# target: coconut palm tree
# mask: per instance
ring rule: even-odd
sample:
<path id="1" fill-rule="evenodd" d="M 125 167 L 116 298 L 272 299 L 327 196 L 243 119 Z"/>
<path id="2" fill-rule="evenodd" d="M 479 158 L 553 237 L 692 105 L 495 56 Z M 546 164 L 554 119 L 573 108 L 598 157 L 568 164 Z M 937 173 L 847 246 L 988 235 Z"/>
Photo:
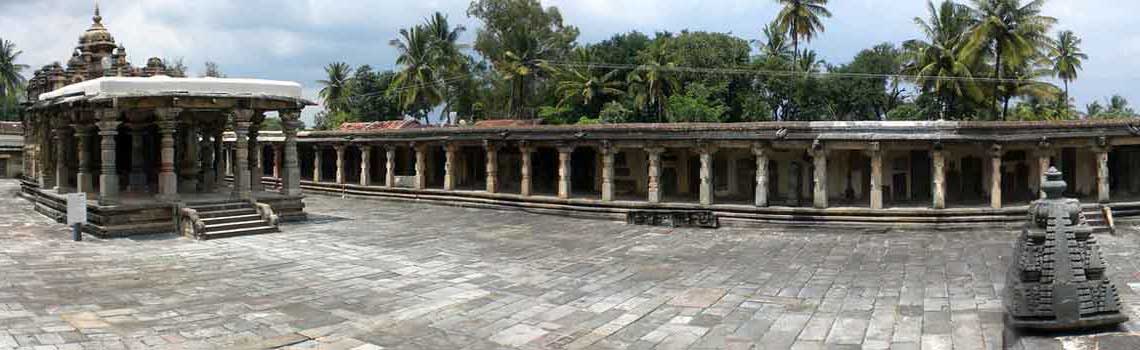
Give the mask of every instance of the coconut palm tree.
<path id="1" fill-rule="evenodd" d="M 324 87 L 320 90 L 319 95 L 330 112 L 336 113 L 344 110 L 345 103 L 344 103 L 352 69 L 347 63 L 341 62 L 335 62 L 329 64 L 324 68 L 327 78 L 323 80 L 318 80 L 319 85 L 320 83 Z"/>
<path id="2" fill-rule="evenodd" d="M 964 55 L 968 31 L 974 24 L 969 9 L 950 0 L 944 0 L 938 5 L 928 0 L 929 19 L 915 18 L 914 22 L 918 25 L 926 38 L 922 40 L 910 40 L 903 44 L 905 56 L 904 72 L 913 76 L 914 82 L 925 91 L 937 96 L 940 106 L 940 118 L 944 118 L 955 104 L 969 98 L 981 99 L 981 93 L 976 83 L 972 80 L 974 63 L 968 55 Z"/>
<path id="3" fill-rule="evenodd" d="M 764 55 L 770 57 L 791 58 L 794 53 L 789 46 L 787 37 L 780 27 L 778 23 L 773 22 L 762 29 L 763 40 L 751 40 L 755 44 L 760 48 Z"/>
<path id="4" fill-rule="evenodd" d="M 622 82 L 615 79 L 621 72 L 617 70 L 612 70 L 602 75 L 600 69 L 588 64 L 584 67 L 578 66 L 567 69 L 554 69 L 557 80 L 555 87 L 557 95 L 561 97 L 558 106 L 564 106 L 570 103 L 578 103 L 584 106 L 589 106 L 597 98 L 607 96 L 619 96 L 625 93 L 622 89 Z M 575 62 L 595 62 L 589 49 L 579 49 L 574 50 Z"/>
<path id="5" fill-rule="evenodd" d="M 1030 0 L 1023 5 L 1021 0 L 972 0 L 973 6 L 972 11 L 978 23 L 971 29 L 967 53 L 974 56 L 985 55 L 992 57 L 994 64 L 994 75 L 999 81 L 1006 76 L 1005 72 L 1027 63 L 1038 53 L 1048 48 L 1051 40 L 1048 36 L 1048 32 L 1057 21 L 1055 18 L 1042 15 L 1042 9 L 1046 0 Z M 1000 83 L 994 83 L 992 101 L 995 110 L 999 96 L 1003 102 L 1000 118 L 1005 119 L 1011 96 L 1010 92 L 1000 92 Z"/>
<path id="6" fill-rule="evenodd" d="M 670 42 L 667 38 L 653 44 L 637 55 L 637 60 L 641 63 L 632 73 L 627 75 L 627 80 L 629 92 L 634 98 L 635 104 L 645 110 L 651 110 L 658 119 L 665 117 L 667 97 L 681 89 L 679 79 L 670 71 L 676 68 L 675 57 L 669 47 Z"/>
<path id="7" fill-rule="evenodd" d="M 1080 46 L 1083 41 L 1071 31 L 1066 30 L 1059 33 L 1057 39 L 1051 49 L 1049 55 L 1054 75 L 1062 80 L 1064 87 L 1062 102 L 1067 109 L 1069 101 L 1069 82 L 1077 79 L 1078 73 L 1082 68 L 1083 61 L 1088 59 L 1088 55 L 1082 52 Z"/>
<path id="8" fill-rule="evenodd" d="M 24 69 L 28 69 L 27 65 L 15 63 L 23 52 L 18 50 L 13 42 L 0 38 L 0 96 L 6 96 L 20 90 L 26 82 L 25 78 L 21 74 Z"/>
<path id="9" fill-rule="evenodd" d="M 799 52 L 799 43 L 801 39 L 809 42 L 815 37 L 817 33 L 825 30 L 821 20 L 822 17 L 832 17 L 826 7 L 828 0 L 777 0 L 784 7 L 774 20 L 779 26 L 781 32 L 788 34 L 792 41 L 793 47 L 793 52 Z"/>
<path id="10" fill-rule="evenodd" d="M 452 26 L 446 16 L 440 12 L 435 12 L 421 27 L 431 39 L 431 64 L 437 73 L 436 78 L 442 88 L 441 92 L 441 100 L 444 106 L 442 115 L 446 116 L 450 113 L 453 104 L 461 93 L 460 89 L 469 83 L 465 80 L 469 79 L 468 58 L 462 51 L 470 46 L 459 42 L 460 36 L 467 30 L 463 25 Z"/>
<path id="11" fill-rule="evenodd" d="M 418 118 L 426 118 L 428 110 L 442 102 L 444 87 L 441 83 L 442 72 L 438 71 L 434 65 L 436 58 L 434 54 L 432 37 L 430 32 L 418 26 L 407 29 L 400 29 L 400 38 L 391 40 L 390 43 L 399 53 L 396 63 L 403 68 L 397 74 L 389 88 L 388 93 L 397 97 L 400 105 L 403 109 L 412 113 Z"/>

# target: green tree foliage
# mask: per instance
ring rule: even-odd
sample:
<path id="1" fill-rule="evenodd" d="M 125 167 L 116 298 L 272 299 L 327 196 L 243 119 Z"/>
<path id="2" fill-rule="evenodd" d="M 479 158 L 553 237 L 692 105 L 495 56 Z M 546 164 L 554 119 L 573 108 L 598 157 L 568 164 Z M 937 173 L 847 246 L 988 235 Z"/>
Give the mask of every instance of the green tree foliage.
<path id="1" fill-rule="evenodd" d="M 347 63 L 341 62 L 335 62 L 327 65 L 324 69 L 327 78 L 317 82 L 323 86 L 319 93 L 325 107 L 329 111 L 333 113 L 344 111 L 346 103 L 346 92 L 352 73 L 352 69 Z"/>
<path id="2" fill-rule="evenodd" d="M 915 18 L 915 22 L 919 27 L 926 38 L 907 41 L 903 44 L 905 52 L 905 61 L 904 72 L 913 77 L 914 83 L 918 85 L 924 93 L 933 94 L 939 103 L 939 118 L 966 112 L 961 106 L 983 99 L 981 89 L 974 78 L 974 68 L 979 66 L 977 55 L 966 55 L 969 29 L 976 25 L 976 21 L 971 15 L 969 8 L 949 0 L 944 0 L 937 6 L 932 2 L 928 2 L 929 19 Z"/>
<path id="3" fill-rule="evenodd" d="M 1030 0 L 1023 5 L 1021 0 L 972 0 L 973 6 L 972 10 L 976 23 L 970 32 L 966 50 L 971 56 L 990 58 L 993 62 L 994 77 L 999 80 L 1009 77 L 1006 73 L 1033 63 L 1049 46 L 1050 40 L 1048 32 L 1057 21 L 1054 17 L 1041 15 L 1046 0 Z M 1005 119 L 1010 101 L 1014 94 L 1010 87 L 1000 83 L 992 85 L 991 101 L 995 110 L 999 99 L 1003 105 L 1000 112 L 1001 119 Z"/>
<path id="4" fill-rule="evenodd" d="M 726 89 L 724 85 L 709 87 L 699 83 L 694 83 L 686 86 L 685 93 L 671 96 L 668 101 L 668 120 L 675 123 L 684 122 L 723 122 L 729 108 L 714 96 Z"/>
<path id="5" fill-rule="evenodd" d="M 0 120 L 11 121 L 19 120 L 19 103 L 24 93 L 24 88 L 26 81 L 22 74 L 23 70 L 28 69 L 27 65 L 16 63 L 22 52 L 18 50 L 13 42 L 0 38 Z"/>
<path id="6" fill-rule="evenodd" d="M 477 32 L 474 48 L 480 55 L 489 60 L 502 79 L 508 81 L 510 92 L 506 109 L 511 117 L 518 118 L 529 116 L 536 100 L 533 96 L 537 79 L 546 77 L 539 64 L 545 61 L 556 60 L 566 56 L 575 45 L 579 32 L 576 27 L 564 25 L 561 13 L 556 7 L 544 8 L 538 0 L 477 0 L 472 2 L 468 10 L 468 15 L 482 21 L 483 25 Z"/>
<path id="7" fill-rule="evenodd" d="M 1069 107 L 1069 83 L 1078 78 L 1078 73 L 1082 68 L 1082 63 L 1089 58 L 1080 48 L 1082 41 L 1074 32 L 1065 30 L 1059 33 L 1057 39 L 1051 47 L 1049 53 L 1049 58 L 1051 62 L 1054 75 L 1063 81 L 1064 87 L 1064 93 L 1061 102 L 1067 110 Z"/>
<path id="8" fill-rule="evenodd" d="M 777 16 L 775 22 L 781 31 L 787 34 L 792 40 L 793 52 L 799 52 L 799 45 L 800 39 L 809 42 L 819 33 L 823 32 L 825 28 L 822 23 L 822 18 L 831 17 L 831 13 L 826 7 L 828 0 L 777 0 L 783 7 Z"/>
<path id="9" fill-rule="evenodd" d="M 444 89 L 443 82 L 445 71 L 436 67 L 437 59 L 434 55 L 434 43 L 432 34 L 425 28 L 421 26 L 414 27 L 400 30 L 400 38 L 391 40 L 390 44 L 397 49 L 398 53 L 397 63 L 401 68 L 389 88 L 388 94 L 396 97 L 402 109 L 417 118 L 422 118 L 426 120 L 427 114 L 431 109 L 444 101 Z"/>
<path id="10" fill-rule="evenodd" d="M 1122 119 L 1137 118 L 1137 113 L 1129 106 L 1129 102 L 1123 97 L 1119 95 L 1114 95 L 1108 99 L 1106 105 L 1103 105 L 1098 102 L 1093 102 L 1087 106 L 1087 117 L 1093 119 Z"/>
<path id="11" fill-rule="evenodd" d="M 396 75 L 393 71 L 375 72 L 370 65 L 363 65 L 356 69 L 353 76 L 348 82 L 346 90 L 345 103 L 348 111 L 356 120 L 368 122 L 400 119 L 402 114 L 398 100 L 387 92 Z"/>

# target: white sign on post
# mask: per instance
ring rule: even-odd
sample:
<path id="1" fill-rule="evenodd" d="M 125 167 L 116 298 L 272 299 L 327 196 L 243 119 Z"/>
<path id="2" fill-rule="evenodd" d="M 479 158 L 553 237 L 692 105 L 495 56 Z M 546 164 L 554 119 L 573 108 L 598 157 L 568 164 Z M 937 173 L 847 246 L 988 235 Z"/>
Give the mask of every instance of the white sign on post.
<path id="1" fill-rule="evenodd" d="M 77 223 L 80 224 L 87 224 L 87 197 L 86 193 L 74 193 L 72 194 L 67 194 L 66 198 L 67 202 L 67 225 L 71 226 Z"/>

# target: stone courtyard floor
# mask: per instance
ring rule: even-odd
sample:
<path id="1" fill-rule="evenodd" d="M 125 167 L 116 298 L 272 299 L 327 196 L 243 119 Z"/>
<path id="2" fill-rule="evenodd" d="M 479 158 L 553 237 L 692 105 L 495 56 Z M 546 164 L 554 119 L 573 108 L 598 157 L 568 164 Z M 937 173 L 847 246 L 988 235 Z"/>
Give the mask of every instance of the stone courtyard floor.
<path id="1" fill-rule="evenodd" d="M 67 229 L 33 212 L 29 203 L 17 197 L 18 184 L 0 181 L 0 349 L 179 348 L 496 349 L 500 348 L 633 349 L 1039 349 L 1059 348 L 1076 349 L 1127 349 L 1140 325 L 1134 320 L 1118 329 L 1084 334 L 1019 336 L 1003 329 L 1000 295 L 1015 232 L 999 230 L 937 232 L 839 229 L 729 228 L 710 230 L 656 228 L 524 213 L 313 196 L 306 200 L 312 221 L 282 226 L 282 233 L 199 242 L 170 235 L 125 239 L 69 241 Z M 1098 236 L 1129 316 L 1140 320 L 1139 233 L 1128 230 L 1119 236 Z"/>

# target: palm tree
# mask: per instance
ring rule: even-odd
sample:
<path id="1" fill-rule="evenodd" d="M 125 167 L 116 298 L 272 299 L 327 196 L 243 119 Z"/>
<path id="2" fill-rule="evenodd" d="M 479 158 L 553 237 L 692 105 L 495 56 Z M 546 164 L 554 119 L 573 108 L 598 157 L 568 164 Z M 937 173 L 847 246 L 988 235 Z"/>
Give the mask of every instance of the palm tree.
<path id="1" fill-rule="evenodd" d="M 1050 51 L 1049 58 L 1051 62 L 1054 75 L 1062 80 L 1064 85 L 1064 90 L 1062 102 L 1066 108 L 1068 108 L 1069 98 L 1069 82 L 1078 78 L 1078 71 L 1082 69 L 1082 62 L 1088 59 L 1088 55 L 1082 52 L 1080 46 L 1083 41 L 1071 31 L 1066 30 L 1059 33 L 1058 37 Z"/>
<path id="2" fill-rule="evenodd" d="M 925 35 L 927 40 L 910 40 L 903 44 L 906 60 L 903 71 L 914 77 L 915 83 L 925 91 L 935 93 L 941 106 L 939 119 L 944 119 L 955 103 L 965 98 L 980 98 L 981 93 L 973 79 L 972 68 L 973 64 L 964 53 L 967 30 L 975 24 L 967 8 L 950 0 L 945 0 L 937 7 L 932 1 L 928 1 L 929 20 L 915 17 L 914 21 Z"/>
<path id="3" fill-rule="evenodd" d="M 458 42 L 460 37 L 466 28 L 461 25 L 452 27 L 449 22 L 447 16 L 439 12 L 435 12 L 422 26 L 422 30 L 431 38 L 431 65 L 437 73 L 436 79 L 439 80 L 439 86 L 444 87 L 441 91 L 441 100 L 444 104 L 443 115 L 447 116 L 451 110 L 452 105 L 460 94 L 460 88 L 466 84 L 464 80 L 468 78 L 467 56 L 461 52 L 469 46 Z"/>
<path id="4" fill-rule="evenodd" d="M 397 74 L 389 88 L 388 93 L 397 97 L 401 107 L 419 117 L 425 117 L 429 110 L 443 101 L 443 94 L 444 88 L 441 83 L 441 72 L 437 71 L 434 65 L 436 57 L 433 53 L 433 39 L 430 32 L 418 26 L 407 29 L 400 29 L 400 38 L 391 40 L 389 44 L 396 48 L 399 54 L 396 63 L 404 68 Z"/>
<path id="5" fill-rule="evenodd" d="M 675 57 L 669 48 L 670 42 L 667 38 L 655 43 L 638 54 L 637 60 L 641 63 L 631 74 L 627 75 L 627 80 L 629 92 L 634 98 L 635 104 L 639 106 L 644 110 L 652 110 L 658 121 L 665 116 L 666 108 L 666 103 L 669 96 L 680 90 L 680 81 L 669 71 L 676 68 Z"/>
<path id="6" fill-rule="evenodd" d="M 813 50 L 804 50 L 797 54 L 796 63 L 796 68 L 805 73 L 816 73 L 820 72 L 820 67 L 826 63 L 818 58 L 818 54 Z"/>
<path id="7" fill-rule="evenodd" d="M 995 110 L 999 93 L 1004 105 L 1000 116 L 1004 120 L 1008 111 L 1010 92 L 1000 93 L 999 86 L 1007 70 L 1025 64 L 1036 54 L 1049 46 L 1050 40 L 1047 33 L 1058 20 L 1041 14 L 1046 0 L 1030 0 L 1022 6 L 1021 0 L 972 0 L 974 6 L 972 10 L 978 22 L 971 31 L 967 54 L 975 56 L 990 55 L 994 61 L 994 75 L 1000 82 L 994 84 L 992 102 Z"/>
<path id="8" fill-rule="evenodd" d="M 776 22 L 773 22 L 763 28 L 762 33 L 764 38 L 763 41 L 759 40 L 753 40 L 752 43 L 758 45 L 765 56 L 771 57 L 790 58 L 794 53 L 788 45 L 787 37 Z"/>
<path id="9" fill-rule="evenodd" d="M 779 26 L 780 31 L 788 34 L 792 41 L 793 45 L 793 52 L 799 52 L 799 41 L 802 39 L 809 42 L 813 39 L 817 32 L 822 32 L 825 30 L 820 17 L 831 17 L 831 14 L 826 7 L 828 0 L 776 0 L 784 6 L 775 21 Z"/>
<path id="10" fill-rule="evenodd" d="M 24 69 L 28 69 L 29 66 L 22 64 L 17 64 L 16 61 L 23 52 L 18 50 L 13 42 L 0 38 L 0 96 L 7 96 L 14 93 L 22 88 L 26 81 L 21 73 Z"/>
<path id="11" fill-rule="evenodd" d="M 345 104 L 344 100 L 349 82 L 352 69 L 347 63 L 341 62 L 335 62 L 329 64 L 324 68 L 327 78 L 317 82 L 325 87 L 320 90 L 319 94 L 328 110 L 334 113 L 342 111 Z"/>
<path id="12" fill-rule="evenodd" d="M 615 80 L 620 71 L 611 69 L 607 74 L 598 75 L 598 69 L 590 64 L 583 67 L 573 67 L 563 70 L 554 70 L 558 80 L 555 87 L 557 96 L 562 96 L 557 106 L 563 106 L 573 102 L 577 102 L 584 106 L 588 106 L 597 98 L 607 96 L 616 96 L 624 94 L 622 88 L 622 82 Z M 574 62 L 594 62 L 591 53 L 588 49 L 577 49 L 574 54 L 576 57 Z"/>

